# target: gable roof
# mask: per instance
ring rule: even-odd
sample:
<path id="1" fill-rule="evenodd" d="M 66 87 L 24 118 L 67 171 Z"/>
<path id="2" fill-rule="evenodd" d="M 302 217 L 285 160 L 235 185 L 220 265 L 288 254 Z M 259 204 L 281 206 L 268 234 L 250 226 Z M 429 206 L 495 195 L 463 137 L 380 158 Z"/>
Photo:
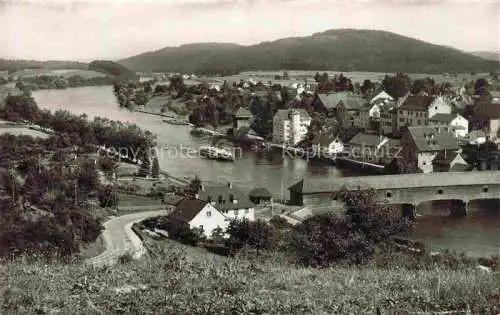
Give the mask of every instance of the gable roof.
<path id="1" fill-rule="evenodd" d="M 245 108 L 241 107 L 236 111 L 235 116 L 237 118 L 252 118 L 253 116 L 251 112 Z"/>
<path id="2" fill-rule="evenodd" d="M 270 198 L 272 197 L 272 195 L 266 188 L 258 187 L 250 191 L 249 196 L 251 197 Z"/>
<path id="3" fill-rule="evenodd" d="M 355 95 L 351 92 L 338 92 L 336 93 L 318 94 L 319 99 L 325 107 L 325 108 L 329 109 L 336 108 L 338 104 L 341 100 L 347 99 L 348 97 L 352 97 Z"/>
<path id="4" fill-rule="evenodd" d="M 370 101 L 372 103 L 377 100 L 381 100 L 385 99 L 394 100 L 394 98 L 384 91 L 381 91 L 381 92 L 372 97 Z"/>
<path id="5" fill-rule="evenodd" d="M 412 126 L 407 128 L 409 133 L 419 152 L 432 152 L 444 150 L 459 150 L 459 144 L 453 132 L 446 131 L 443 127 L 426 126 Z"/>
<path id="6" fill-rule="evenodd" d="M 176 219 L 180 221 L 188 223 L 189 222 L 196 217 L 196 216 L 207 204 L 207 202 L 199 199 L 185 198 L 179 202 L 176 206 L 172 213 L 169 214 L 169 217 Z"/>
<path id="7" fill-rule="evenodd" d="M 433 160 L 432 163 L 434 164 L 449 165 L 459 154 L 459 153 L 455 151 L 451 151 L 442 150 L 444 151 L 440 151 Z"/>
<path id="8" fill-rule="evenodd" d="M 362 108 L 366 103 L 367 105 L 367 101 L 359 97 L 350 97 L 340 101 L 339 104 L 342 103 L 344 107 L 348 110 L 358 110 Z"/>
<path id="9" fill-rule="evenodd" d="M 226 210 L 232 210 L 246 208 L 251 208 L 255 206 L 244 193 L 237 188 L 233 186 L 229 187 L 229 185 L 211 185 L 209 186 L 203 185 L 202 189 L 198 193 L 198 199 L 208 202 L 216 202 L 213 205 L 215 208 L 221 211 Z M 222 199 L 222 202 L 219 202 L 219 195 Z M 236 203 L 231 201 L 231 196 L 233 200 L 236 200 Z"/>
<path id="10" fill-rule="evenodd" d="M 404 101 L 401 106 L 400 109 L 417 111 L 427 111 L 428 108 L 432 103 L 435 99 L 436 98 L 432 96 L 410 95 L 404 100 Z"/>
<path id="11" fill-rule="evenodd" d="M 432 121 L 436 121 L 450 123 L 456 118 L 459 116 L 456 114 L 450 114 L 438 113 L 433 116 L 429 118 Z"/>

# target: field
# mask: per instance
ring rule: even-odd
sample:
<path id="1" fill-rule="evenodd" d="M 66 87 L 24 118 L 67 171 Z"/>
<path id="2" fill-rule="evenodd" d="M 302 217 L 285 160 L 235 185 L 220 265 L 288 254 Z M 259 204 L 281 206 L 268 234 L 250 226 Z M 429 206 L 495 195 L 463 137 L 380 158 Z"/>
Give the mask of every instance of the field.
<path id="1" fill-rule="evenodd" d="M 7 134 L 11 134 L 17 136 L 23 135 L 41 138 L 45 139 L 49 137 L 49 135 L 45 133 L 25 127 L 10 127 L 0 126 L 0 135 Z"/>
<path id="2" fill-rule="evenodd" d="M 436 314 L 440 312 L 452 314 L 497 314 L 500 306 L 499 286 L 500 276 L 472 269 L 455 271 L 437 268 L 426 271 L 413 271 L 400 268 L 382 269 L 370 266 L 360 267 L 347 267 L 341 266 L 325 269 L 304 268 L 288 265 L 279 256 L 253 261 L 243 258 L 234 259 L 218 257 L 208 253 L 166 244 L 156 257 L 139 261 L 124 262 L 112 268 L 98 269 L 77 264 L 42 263 L 21 261 L 5 262 L 0 268 L 0 314 L 161 314 Z"/>
<path id="3" fill-rule="evenodd" d="M 118 199 L 119 197 L 119 202 L 118 207 L 138 207 L 145 206 L 160 205 L 162 204 L 160 199 L 149 197 L 124 194 L 120 193 Z"/>
<path id="4" fill-rule="evenodd" d="M 303 83 L 306 78 L 309 83 L 314 83 L 314 75 L 318 72 L 323 73 L 324 71 L 288 71 L 290 80 L 274 80 L 275 75 L 283 76 L 283 71 L 253 71 L 251 72 L 243 72 L 237 75 L 215 78 L 222 83 L 226 79 L 230 84 L 251 78 L 252 78 L 256 81 L 261 81 L 265 83 L 269 81 L 284 85 L 290 85 L 294 83 Z M 433 78 L 437 83 L 444 82 L 450 82 L 453 86 L 460 85 L 465 80 L 469 81 L 481 78 L 488 77 L 488 73 L 480 73 L 472 75 L 468 73 L 462 73 L 454 76 L 443 74 L 408 74 L 410 78 L 414 80 L 429 77 Z M 386 73 L 370 72 L 351 72 L 327 71 L 330 77 L 341 74 L 351 79 L 353 83 L 361 83 L 366 79 L 373 81 L 382 81 Z M 392 73 L 387 73 L 390 75 L 395 75 Z"/>
<path id="5" fill-rule="evenodd" d="M 83 78 L 87 79 L 95 77 L 105 77 L 106 75 L 102 73 L 94 71 L 89 70 L 67 69 L 54 70 L 48 69 L 28 69 L 24 70 L 18 71 L 12 74 L 13 77 L 26 77 L 46 75 L 51 76 L 51 75 L 56 76 L 61 76 L 67 78 L 76 75 L 82 76 Z"/>

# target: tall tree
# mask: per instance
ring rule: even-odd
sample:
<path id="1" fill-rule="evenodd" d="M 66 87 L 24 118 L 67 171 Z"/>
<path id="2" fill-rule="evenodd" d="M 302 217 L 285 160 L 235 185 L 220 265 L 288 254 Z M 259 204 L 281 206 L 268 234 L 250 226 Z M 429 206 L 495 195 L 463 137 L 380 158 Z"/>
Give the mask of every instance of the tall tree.
<path id="1" fill-rule="evenodd" d="M 151 161 L 150 156 L 148 150 L 146 150 L 146 151 L 143 155 L 141 163 L 141 166 L 138 172 L 138 176 L 143 177 L 148 177 L 151 173 Z"/>
<path id="2" fill-rule="evenodd" d="M 156 156 L 153 158 L 151 172 L 153 178 L 158 178 L 160 174 L 160 170 L 158 158 Z"/>

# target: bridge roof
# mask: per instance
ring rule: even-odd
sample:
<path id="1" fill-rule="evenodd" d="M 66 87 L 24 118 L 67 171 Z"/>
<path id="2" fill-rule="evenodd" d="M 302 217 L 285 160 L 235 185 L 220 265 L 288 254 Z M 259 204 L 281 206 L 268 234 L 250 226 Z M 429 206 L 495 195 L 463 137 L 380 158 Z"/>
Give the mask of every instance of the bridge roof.
<path id="1" fill-rule="evenodd" d="M 479 185 L 500 184 L 500 171 L 483 171 L 479 172 L 443 172 L 427 174 L 382 175 L 374 176 L 362 176 L 337 178 L 334 180 L 303 180 L 290 187 L 289 190 L 310 194 L 314 193 L 339 191 L 345 187 L 352 190 L 357 189 L 367 189 L 371 188 L 381 190 L 427 187 L 463 186 L 472 185 Z"/>

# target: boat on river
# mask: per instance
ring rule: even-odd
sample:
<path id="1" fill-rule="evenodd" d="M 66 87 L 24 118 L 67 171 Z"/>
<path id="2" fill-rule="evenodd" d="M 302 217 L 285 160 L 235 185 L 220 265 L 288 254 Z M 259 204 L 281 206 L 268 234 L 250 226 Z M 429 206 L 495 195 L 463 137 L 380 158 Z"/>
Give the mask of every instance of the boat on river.
<path id="1" fill-rule="evenodd" d="M 201 156 L 202 156 L 209 159 L 213 159 L 221 161 L 234 161 L 235 158 L 233 153 L 225 149 L 219 147 L 213 146 L 203 146 L 199 148 L 200 157 Z"/>
<path id="2" fill-rule="evenodd" d="M 164 119 L 163 122 L 166 122 L 173 125 L 187 125 L 189 124 L 187 120 L 183 119 L 171 118 L 166 118 L 168 119 Z"/>

